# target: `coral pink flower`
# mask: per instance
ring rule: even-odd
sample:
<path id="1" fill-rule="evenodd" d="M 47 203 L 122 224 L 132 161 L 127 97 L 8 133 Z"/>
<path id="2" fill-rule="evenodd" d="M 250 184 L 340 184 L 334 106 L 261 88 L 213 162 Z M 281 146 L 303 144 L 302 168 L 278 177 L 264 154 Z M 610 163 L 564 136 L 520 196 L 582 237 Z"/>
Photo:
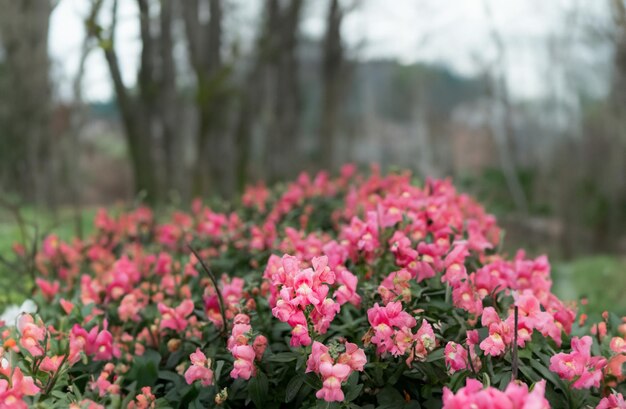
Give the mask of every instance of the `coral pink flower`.
<path id="1" fill-rule="evenodd" d="M 337 361 L 339 363 L 347 364 L 353 371 L 364 371 L 364 366 L 367 362 L 367 359 L 363 350 L 359 348 L 355 343 L 345 342 L 345 352 L 340 355 Z"/>
<path id="2" fill-rule="evenodd" d="M 328 402 L 340 401 L 344 401 L 344 394 L 341 388 L 342 383 L 345 382 L 353 371 L 362 371 L 366 361 L 365 352 L 354 344 L 347 342 L 344 344 L 345 352 L 341 354 L 335 362 L 329 353 L 328 347 L 316 341 L 312 344 L 312 351 L 307 361 L 307 366 L 306 373 L 313 372 L 319 374 L 322 379 L 322 388 L 316 394 L 316 398 L 324 400 Z"/>
<path id="3" fill-rule="evenodd" d="M 74 304 L 71 302 L 63 298 L 61 298 L 59 302 L 64 312 L 69 315 L 72 311 L 74 308 Z"/>
<path id="4" fill-rule="evenodd" d="M 340 286 L 334 291 L 334 296 L 337 302 L 341 305 L 345 303 L 350 303 L 358 307 L 361 301 L 361 297 L 356 292 L 358 282 L 358 278 L 344 267 L 342 268 L 338 266 L 336 269 L 337 277 L 337 282 Z"/>
<path id="5" fill-rule="evenodd" d="M 549 409 L 550 405 L 544 396 L 545 390 L 545 380 L 538 382 L 529 394 L 528 388 L 525 384 L 520 385 L 513 382 L 509 384 L 504 392 L 492 387 L 483 388 L 482 384 L 478 381 L 474 379 L 467 379 L 465 387 L 461 388 L 456 394 L 451 392 L 447 387 L 444 387 L 443 398 L 443 409 L 489 409 L 496 408 L 519 409 Z"/>
<path id="6" fill-rule="evenodd" d="M 10 382 L 6 379 L 0 379 L 0 408 L 5 409 L 26 409 L 28 406 L 23 399 L 24 396 L 31 396 L 37 394 L 40 390 L 34 383 L 32 377 L 28 376 L 24 376 L 20 368 L 14 368 L 12 376 L 10 378 Z"/>
<path id="7" fill-rule="evenodd" d="M 602 376 L 602 369 L 606 364 L 606 359 L 599 357 L 592 357 L 590 353 L 592 341 L 591 337 L 587 336 L 580 338 L 576 337 L 572 338 L 572 352 L 568 353 L 559 353 L 553 356 L 550 361 L 550 370 L 556 373 L 563 379 L 573 381 L 572 387 L 576 389 L 587 389 L 593 387 L 599 387 Z"/>
<path id="8" fill-rule="evenodd" d="M 620 337 L 613 337 L 610 342 L 610 348 L 613 352 L 617 354 L 622 353 L 626 353 L 626 341 L 624 338 Z"/>
<path id="9" fill-rule="evenodd" d="M 195 352 L 190 355 L 190 359 L 192 364 L 186 371 L 184 375 L 187 384 L 191 384 L 200 379 L 202 386 L 208 386 L 213 384 L 213 372 L 211 369 L 211 360 L 206 358 L 206 357 L 198 347 Z"/>
<path id="10" fill-rule="evenodd" d="M 596 407 L 596 409 L 626 409 L 626 401 L 621 393 L 616 393 L 618 394 L 613 394 L 609 396 L 602 399 Z"/>
<path id="11" fill-rule="evenodd" d="M 40 370 L 53 373 L 58 371 L 59 368 L 65 357 L 60 355 L 56 355 L 51 357 L 47 356 L 44 357 L 39 367 Z"/>
<path id="12" fill-rule="evenodd" d="M 21 335 L 20 340 L 20 345 L 34 357 L 40 356 L 44 354 L 44 349 L 41 344 L 45 337 L 46 331 L 42 324 L 40 325 L 35 324 L 33 317 L 29 314 L 23 314 L 18 318 L 17 327 Z"/>
<path id="13" fill-rule="evenodd" d="M 465 370 L 468 366 L 468 356 L 467 352 L 463 346 L 451 341 L 446 344 L 444 351 L 446 365 L 450 374 L 454 374 L 456 372 L 461 370 Z"/>
<path id="14" fill-rule="evenodd" d="M 320 365 L 319 371 L 323 379 L 323 387 L 316 394 L 316 398 L 324 400 L 328 402 L 338 401 L 339 402 L 344 400 L 344 394 L 341 388 L 341 384 L 346 380 L 351 372 L 351 368 L 347 365 L 343 364 L 333 364 L 325 362 Z"/>
<path id="15" fill-rule="evenodd" d="M 268 343 L 268 342 L 267 338 L 263 335 L 258 335 L 253 342 L 253 348 L 255 352 L 255 354 L 256 360 L 260 361 L 267 347 Z"/>
<path id="16" fill-rule="evenodd" d="M 60 284 L 58 281 L 50 282 L 45 280 L 41 278 L 36 278 L 36 283 L 38 287 L 48 302 L 49 301 L 53 300 L 57 293 L 59 292 Z"/>
<path id="17" fill-rule="evenodd" d="M 233 365 L 233 369 L 230 374 L 233 379 L 241 378 L 247 380 L 256 373 L 256 369 L 254 365 L 254 360 L 256 356 L 254 348 L 249 345 L 236 345 L 230 350 L 235 360 Z"/>
<path id="18" fill-rule="evenodd" d="M 160 320 L 160 329 L 163 330 L 168 328 L 178 332 L 184 331 L 187 327 L 188 323 L 187 317 L 193 312 L 194 306 L 193 301 L 186 299 L 178 307 L 174 308 L 169 307 L 162 303 L 158 303 L 158 309 L 162 316 Z"/>

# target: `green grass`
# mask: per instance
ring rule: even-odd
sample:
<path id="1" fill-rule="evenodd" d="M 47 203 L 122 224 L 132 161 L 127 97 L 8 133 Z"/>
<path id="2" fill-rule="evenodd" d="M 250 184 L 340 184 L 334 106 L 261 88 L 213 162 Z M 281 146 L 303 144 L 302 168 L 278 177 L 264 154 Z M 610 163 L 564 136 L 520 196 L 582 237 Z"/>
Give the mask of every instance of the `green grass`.
<path id="1" fill-rule="evenodd" d="M 46 211 L 39 210 L 33 207 L 24 207 L 19 210 L 24 224 L 18 223 L 16 215 L 5 209 L 0 209 L 0 257 L 16 265 L 19 268 L 12 268 L 0 261 L 0 313 L 7 304 L 20 304 L 28 295 L 33 286 L 32 279 L 24 270 L 23 262 L 19 262 L 13 252 L 12 247 L 14 243 L 26 243 L 27 249 L 31 249 L 36 237 L 39 246 L 43 236 L 53 233 L 65 240 L 71 240 L 77 234 L 76 222 L 71 209 L 60 209 L 56 215 Z M 92 226 L 92 220 L 96 209 L 86 209 L 81 214 L 84 235 L 88 234 Z"/>
<path id="2" fill-rule="evenodd" d="M 614 312 L 622 316 L 626 315 L 626 259 L 613 256 L 600 255 L 580 258 L 570 262 L 556 263 L 553 268 L 554 272 L 554 292 L 563 299 L 570 300 L 577 300 L 584 297 L 588 299 L 588 304 L 585 308 L 593 320 L 592 314 L 599 314 L 606 310 Z"/>

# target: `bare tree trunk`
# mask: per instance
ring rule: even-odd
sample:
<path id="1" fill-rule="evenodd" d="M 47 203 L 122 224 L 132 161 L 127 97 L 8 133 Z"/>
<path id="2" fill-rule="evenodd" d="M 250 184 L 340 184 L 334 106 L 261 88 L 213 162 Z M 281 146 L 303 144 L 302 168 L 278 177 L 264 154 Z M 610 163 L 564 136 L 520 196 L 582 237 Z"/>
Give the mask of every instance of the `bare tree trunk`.
<path id="1" fill-rule="evenodd" d="M 113 0 L 112 11 L 112 22 L 108 31 L 109 35 L 106 39 L 97 21 L 102 4 L 102 0 L 94 2 L 91 13 L 87 20 L 88 34 L 97 39 L 103 51 L 108 65 L 124 127 L 130 159 L 134 177 L 135 192 L 143 194 L 146 201 L 152 203 L 158 200 L 159 196 L 154 158 L 154 150 L 155 144 L 153 120 L 156 110 L 156 82 L 154 76 L 154 58 L 150 25 L 150 12 L 147 0 L 138 0 L 140 12 L 140 27 L 142 42 L 141 62 L 137 81 L 140 94 L 135 98 L 127 88 L 123 81 L 117 55 L 115 49 L 115 33 L 117 18 L 117 0 Z"/>
<path id="2" fill-rule="evenodd" d="M 298 157 L 297 144 L 299 134 L 300 112 L 299 67 L 297 54 L 299 23 L 301 16 L 303 0 L 293 0 L 283 7 L 277 0 L 267 0 L 266 5 L 266 14 L 261 43 L 262 49 L 260 59 L 262 76 L 265 81 L 262 94 L 263 103 L 267 108 L 265 114 L 265 136 L 266 140 L 265 165 L 268 181 L 274 181 L 292 174 Z"/>
<path id="3" fill-rule="evenodd" d="M 341 26 L 343 18 L 343 11 L 340 7 L 338 0 L 331 0 L 327 17 L 327 27 L 324 42 L 324 49 L 322 79 L 323 93 L 321 127 L 319 143 L 321 156 L 320 160 L 324 168 L 331 170 L 336 164 L 335 150 L 336 152 L 335 137 L 340 115 L 341 99 L 343 95 L 345 84 L 345 59 L 343 46 L 341 38 Z"/>
<path id="4" fill-rule="evenodd" d="M 181 135 L 176 136 L 176 124 L 180 114 L 176 86 L 176 68 L 173 55 L 172 23 L 173 19 L 173 0 L 162 0 L 160 16 L 160 37 L 161 71 L 159 106 L 162 124 L 162 143 L 164 178 L 164 187 L 166 192 L 176 188 L 179 177 L 179 166 L 176 166 L 176 158 L 180 156 L 180 147 L 178 141 Z"/>
<path id="5" fill-rule="evenodd" d="M 225 136 L 224 124 L 225 104 L 229 103 L 228 78 L 230 74 L 228 67 L 223 64 L 221 53 L 222 41 L 222 23 L 223 17 L 222 0 L 207 0 L 210 14 L 208 24 L 200 21 L 199 4 L 198 0 L 192 0 L 184 4 L 184 17 L 190 57 L 192 66 L 196 75 L 197 87 L 196 105 L 199 117 L 198 135 L 196 141 L 196 162 L 194 167 L 193 190 L 194 195 L 204 195 L 210 191 L 225 193 L 228 189 L 227 183 L 228 175 L 224 172 L 230 159 L 224 156 L 228 151 L 227 140 Z"/>
<path id="6" fill-rule="evenodd" d="M 3 133 L 5 146 L 0 151 L 0 166 L 7 170 L 2 172 L 7 178 L 0 182 L 21 195 L 24 199 L 51 206 L 56 204 L 57 183 L 52 161 L 49 154 L 53 144 L 50 125 L 51 115 L 51 89 L 49 77 L 48 28 L 52 5 L 48 0 L 24 0 L 20 1 L 0 0 L 0 38 L 5 54 L 5 70 L 6 82 L 4 91 L 0 98 L 6 98 L 6 106 L 10 107 L 6 113 Z"/>

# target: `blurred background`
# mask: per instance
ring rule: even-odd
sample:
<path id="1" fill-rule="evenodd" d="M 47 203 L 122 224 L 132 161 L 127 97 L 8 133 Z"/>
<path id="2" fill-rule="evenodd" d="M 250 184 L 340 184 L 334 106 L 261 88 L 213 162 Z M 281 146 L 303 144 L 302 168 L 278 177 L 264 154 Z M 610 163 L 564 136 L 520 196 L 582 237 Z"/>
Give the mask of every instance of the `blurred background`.
<path id="1" fill-rule="evenodd" d="M 592 297 L 596 311 L 609 307 L 626 312 L 626 139 L 626 4 L 621 0 L 507 0 L 471 0 L 465 1 L 411 0 L 0 0 L 0 262 L 0 278 L 8 279 L 12 270 L 7 255 L 13 242 L 55 230 L 65 239 L 86 234 L 96 207 L 143 201 L 160 207 L 185 206 L 193 197 L 235 197 L 247 183 L 284 181 L 304 170 L 337 169 L 342 163 L 379 163 L 384 170 L 410 168 L 420 177 L 452 177 L 459 189 L 475 195 L 496 215 L 507 232 L 505 249 L 511 252 L 522 246 L 532 255 L 548 252 L 554 262 L 557 292 L 566 298 Z"/>

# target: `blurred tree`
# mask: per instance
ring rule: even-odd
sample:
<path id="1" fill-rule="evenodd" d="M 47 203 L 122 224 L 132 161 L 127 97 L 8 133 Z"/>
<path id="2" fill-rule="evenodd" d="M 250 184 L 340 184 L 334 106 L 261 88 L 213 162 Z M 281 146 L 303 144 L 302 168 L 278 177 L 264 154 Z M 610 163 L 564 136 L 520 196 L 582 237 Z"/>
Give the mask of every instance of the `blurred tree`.
<path id="1" fill-rule="evenodd" d="M 135 191 L 144 195 L 147 202 L 153 202 L 159 199 L 163 191 L 172 187 L 176 168 L 175 155 L 175 128 L 178 115 L 176 87 L 176 74 L 173 56 L 172 23 L 172 1 L 163 0 L 158 8 L 151 0 L 137 0 L 141 43 L 140 63 L 137 76 L 137 93 L 129 89 L 123 81 L 116 49 L 115 33 L 116 32 L 118 0 L 111 1 L 111 25 L 105 29 L 99 24 L 99 16 L 105 0 L 93 0 L 90 14 L 86 22 L 88 34 L 97 41 L 104 54 L 109 69 L 124 127 L 134 177 Z M 163 159 L 164 166 L 156 166 L 158 157 Z M 159 186 L 159 180 L 165 180 L 164 186 Z"/>
<path id="2" fill-rule="evenodd" d="M 228 157 L 230 153 L 226 128 L 230 103 L 232 102 L 233 92 L 230 82 L 232 71 L 232 65 L 224 62 L 222 55 L 223 39 L 223 0 L 190 0 L 183 3 L 183 15 L 191 65 L 196 77 L 196 106 L 198 117 L 198 133 L 196 139 L 196 158 L 193 179 L 193 195 L 203 195 L 211 192 L 226 195 L 230 194 L 229 172 L 231 168 Z M 209 19 L 204 19 L 206 13 L 208 9 Z"/>
<path id="3" fill-rule="evenodd" d="M 319 144 L 321 156 L 320 161 L 326 169 L 332 170 L 336 166 L 335 151 L 335 134 L 337 130 L 338 122 L 341 115 L 342 99 L 345 93 L 347 82 L 347 66 L 341 34 L 341 28 L 345 12 L 341 7 L 338 0 L 330 0 L 326 21 L 326 32 L 323 45 L 322 80 L 323 93 L 322 108 L 322 113 Z"/>
<path id="4" fill-rule="evenodd" d="M 303 0 L 282 1 L 276 0 L 266 0 L 265 4 L 263 25 L 261 29 L 258 58 L 261 92 L 257 95 L 262 99 L 258 102 L 262 108 L 260 120 L 264 139 L 264 167 L 266 171 L 266 179 L 273 181 L 290 176 L 294 171 L 299 159 L 297 155 L 297 144 L 300 128 L 301 100 L 299 78 L 299 62 L 297 56 L 297 51 L 299 36 L 299 26 L 302 10 Z"/>
<path id="5" fill-rule="evenodd" d="M 42 205 L 54 206 L 57 201 L 54 162 L 56 155 L 51 154 L 55 147 L 55 143 L 51 138 L 51 86 L 49 77 L 48 34 L 49 19 L 55 3 L 47 0 L 0 0 L 0 58 L 2 62 L 0 104 L 0 158 L 0 188 L 16 193 L 27 201 L 34 201 Z"/>

